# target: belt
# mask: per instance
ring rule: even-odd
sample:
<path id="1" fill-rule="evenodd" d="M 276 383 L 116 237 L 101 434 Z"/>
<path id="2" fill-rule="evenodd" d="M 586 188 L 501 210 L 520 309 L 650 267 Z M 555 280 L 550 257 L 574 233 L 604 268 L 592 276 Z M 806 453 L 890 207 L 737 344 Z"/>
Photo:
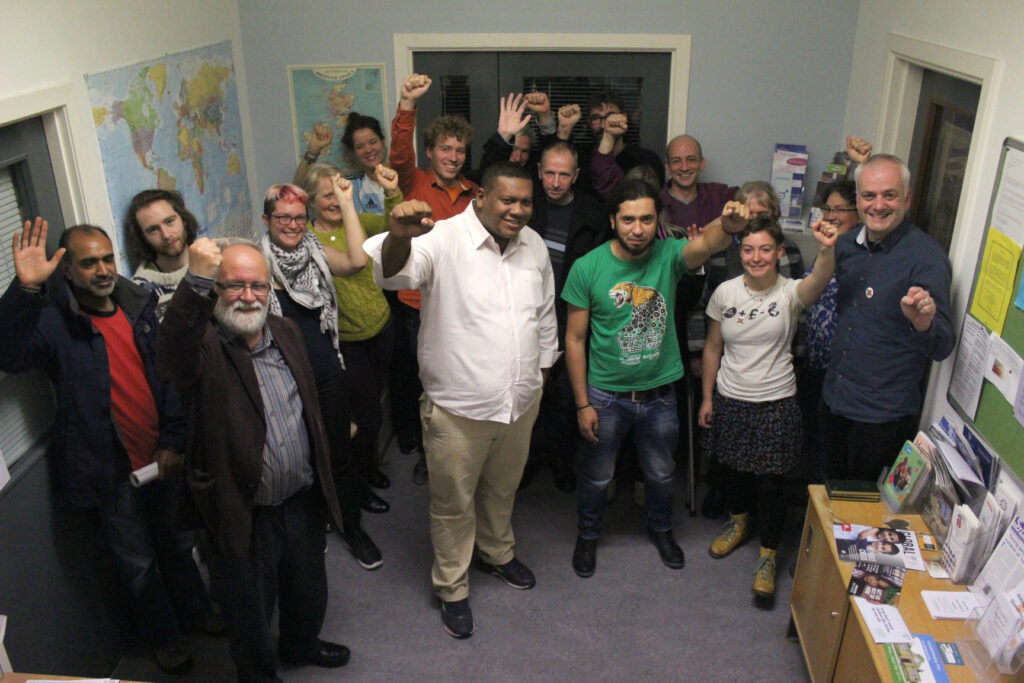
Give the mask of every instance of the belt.
<path id="1" fill-rule="evenodd" d="M 672 384 L 667 384 L 647 390 L 637 391 L 612 392 L 616 399 L 627 399 L 634 403 L 643 403 L 655 400 L 669 393 L 672 388 Z"/>

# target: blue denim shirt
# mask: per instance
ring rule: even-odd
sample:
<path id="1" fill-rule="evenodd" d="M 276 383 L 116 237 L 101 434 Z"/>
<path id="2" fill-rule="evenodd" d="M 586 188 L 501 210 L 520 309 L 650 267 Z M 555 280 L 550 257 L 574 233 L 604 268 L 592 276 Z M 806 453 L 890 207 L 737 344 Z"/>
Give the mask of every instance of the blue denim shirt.
<path id="1" fill-rule="evenodd" d="M 823 390 L 824 400 L 833 412 L 852 420 L 868 423 L 881 423 L 920 413 L 922 400 L 921 383 L 929 363 L 946 358 L 956 345 L 950 309 L 951 267 L 938 242 L 905 219 L 899 226 L 877 244 L 868 243 L 865 228 L 842 235 L 836 245 L 837 314 L 838 320 L 831 351 L 832 355 Z M 901 311 L 900 300 L 913 285 L 928 291 L 936 306 L 936 313 L 929 330 L 918 333 Z"/>

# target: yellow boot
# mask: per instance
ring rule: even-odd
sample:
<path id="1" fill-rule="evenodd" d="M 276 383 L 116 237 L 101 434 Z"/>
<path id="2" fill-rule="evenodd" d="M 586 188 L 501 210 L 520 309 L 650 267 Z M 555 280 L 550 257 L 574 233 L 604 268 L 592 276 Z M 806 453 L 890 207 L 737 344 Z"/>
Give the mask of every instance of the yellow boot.
<path id="1" fill-rule="evenodd" d="M 710 546 L 709 553 L 714 559 L 720 559 L 730 554 L 748 539 L 750 533 L 749 524 L 749 513 L 741 513 L 739 514 L 730 514 L 730 519 L 725 524 L 721 533 Z"/>
<path id="2" fill-rule="evenodd" d="M 773 599 L 775 591 L 776 561 L 776 557 L 777 551 L 763 547 L 760 548 L 760 556 L 758 564 L 755 570 L 755 579 L 753 585 L 753 590 L 754 594 L 762 598 Z"/>

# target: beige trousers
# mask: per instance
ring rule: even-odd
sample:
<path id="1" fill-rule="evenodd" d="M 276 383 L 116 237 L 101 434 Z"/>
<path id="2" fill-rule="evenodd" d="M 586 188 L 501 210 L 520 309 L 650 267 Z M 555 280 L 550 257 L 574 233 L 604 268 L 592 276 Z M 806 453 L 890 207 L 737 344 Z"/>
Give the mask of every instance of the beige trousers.
<path id="1" fill-rule="evenodd" d="M 447 602 L 468 597 L 468 574 L 475 542 L 485 562 L 501 565 L 513 559 L 514 536 L 511 521 L 515 496 L 529 452 L 531 431 L 539 410 L 541 396 L 539 391 L 537 398 L 517 420 L 509 424 L 460 417 L 436 405 L 424 394 L 420 407 L 424 445 L 429 473 L 430 507 L 430 530 L 435 556 L 431 581 L 438 597 Z"/>

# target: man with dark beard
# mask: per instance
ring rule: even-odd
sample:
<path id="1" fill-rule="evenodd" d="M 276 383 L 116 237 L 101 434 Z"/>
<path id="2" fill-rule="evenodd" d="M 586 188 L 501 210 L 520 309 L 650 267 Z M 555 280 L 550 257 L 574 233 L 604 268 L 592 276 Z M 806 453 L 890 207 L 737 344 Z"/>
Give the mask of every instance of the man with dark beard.
<path id="1" fill-rule="evenodd" d="M 684 567 L 684 555 L 673 536 L 671 519 L 675 452 L 679 433 L 674 383 L 684 375 L 674 321 L 676 285 L 681 277 L 697 269 L 746 226 L 749 211 L 739 202 L 727 202 L 720 218 L 713 221 L 694 240 L 674 239 L 655 240 L 661 206 L 658 189 L 640 180 L 623 180 L 609 200 L 609 218 L 615 239 L 597 247 L 574 263 L 561 295 L 567 303 L 566 361 L 574 395 L 578 425 L 585 442 L 578 498 L 578 537 L 571 563 L 578 576 L 591 577 L 596 567 L 596 544 L 621 441 L 631 428 L 646 482 L 645 502 L 650 538 L 665 565 L 675 570 Z M 590 353 L 587 359 L 588 328 Z"/>
<path id="2" fill-rule="evenodd" d="M 335 525 L 341 525 L 315 383 L 300 331 L 293 321 L 266 314 L 271 285 L 265 257 L 253 243 L 236 239 L 222 247 L 203 237 L 189 247 L 189 269 L 169 305 L 158 335 L 160 373 L 175 382 L 185 399 L 189 433 L 185 475 L 204 523 L 214 540 L 209 562 L 211 579 L 229 626 L 231 653 L 241 681 L 279 681 L 270 623 L 276 604 L 279 609 L 279 655 L 283 662 L 338 668 L 349 661 L 349 648 L 318 639 L 327 605 L 327 584 L 323 553 L 325 542 L 323 512 L 325 503 Z"/>

